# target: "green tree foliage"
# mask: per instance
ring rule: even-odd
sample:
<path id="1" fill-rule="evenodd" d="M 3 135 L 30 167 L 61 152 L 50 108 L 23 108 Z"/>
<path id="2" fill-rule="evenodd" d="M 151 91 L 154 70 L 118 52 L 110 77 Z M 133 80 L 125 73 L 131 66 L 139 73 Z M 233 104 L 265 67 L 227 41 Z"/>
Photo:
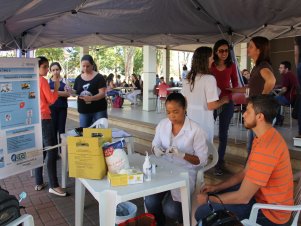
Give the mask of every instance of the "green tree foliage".
<path id="1" fill-rule="evenodd" d="M 134 62 L 134 66 L 133 70 L 135 74 L 140 74 L 141 76 L 143 69 L 143 55 L 142 48 L 137 48 L 139 47 L 135 48 Z"/>
<path id="2" fill-rule="evenodd" d="M 45 56 L 51 62 L 57 61 L 60 62 L 64 61 L 64 49 L 62 48 L 40 48 L 42 49 L 37 49 L 35 53 L 35 56 Z"/>
<path id="3" fill-rule="evenodd" d="M 98 67 L 98 70 L 101 71 L 105 73 L 112 73 L 110 72 L 116 73 L 120 73 L 120 71 L 124 71 L 124 67 L 123 52 L 122 47 L 111 47 L 95 46 L 97 47 L 92 47 L 89 52 L 93 58 Z"/>

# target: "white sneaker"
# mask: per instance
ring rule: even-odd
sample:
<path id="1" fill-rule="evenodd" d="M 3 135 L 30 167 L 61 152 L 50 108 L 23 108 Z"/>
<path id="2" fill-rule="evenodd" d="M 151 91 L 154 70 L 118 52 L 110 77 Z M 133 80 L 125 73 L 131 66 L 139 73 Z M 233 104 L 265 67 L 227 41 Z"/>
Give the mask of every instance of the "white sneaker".
<path id="1" fill-rule="evenodd" d="M 52 188 L 49 188 L 49 193 L 50 193 L 54 194 L 58 196 L 64 197 L 68 194 L 66 192 L 62 193 L 58 192 Z"/>

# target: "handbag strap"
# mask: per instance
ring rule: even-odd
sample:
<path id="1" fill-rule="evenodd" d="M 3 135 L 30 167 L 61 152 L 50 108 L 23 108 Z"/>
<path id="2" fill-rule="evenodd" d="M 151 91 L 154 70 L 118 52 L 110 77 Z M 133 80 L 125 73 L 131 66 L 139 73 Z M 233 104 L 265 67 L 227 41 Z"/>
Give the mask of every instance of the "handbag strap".
<path id="1" fill-rule="evenodd" d="M 211 193 L 206 194 L 208 195 L 207 198 L 207 203 L 211 210 L 212 211 L 214 211 L 214 209 L 211 202 L 209 198 L 211 196 L 215 197 L 219 200 L 222 205 L 224 210 L 226 210 L 226 209 L 223 202 L 217 194 Z"/>

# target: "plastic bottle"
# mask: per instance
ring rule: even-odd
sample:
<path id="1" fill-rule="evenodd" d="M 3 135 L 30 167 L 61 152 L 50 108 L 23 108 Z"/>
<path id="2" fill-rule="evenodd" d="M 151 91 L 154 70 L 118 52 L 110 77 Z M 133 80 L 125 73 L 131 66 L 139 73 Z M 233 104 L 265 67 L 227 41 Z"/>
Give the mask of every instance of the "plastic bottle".
<path id="1" fill-rule="evenodd" d="M 152 173 L 151 168 L 152 166 L 151 165 L 148 153 L 146 152 L 145 160 L 143 164 L 143 169 L 144 177 L 145 181 L 151 181 L 151 171 Z"/>

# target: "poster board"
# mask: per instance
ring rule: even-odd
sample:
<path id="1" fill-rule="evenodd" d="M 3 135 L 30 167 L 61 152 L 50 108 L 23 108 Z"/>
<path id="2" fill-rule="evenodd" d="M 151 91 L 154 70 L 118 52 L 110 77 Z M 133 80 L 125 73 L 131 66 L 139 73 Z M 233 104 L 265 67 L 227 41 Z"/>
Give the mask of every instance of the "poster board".
<path id="1" fill-rule="evenodd" d="M 0 58 L 0 179 L 1 179 L 33 169 L 43 164 L 42 142 L 42 138 L 40 108 L 39 81 L 38 70 L 38 63 L 37 59 L 18 58 Z"/>

